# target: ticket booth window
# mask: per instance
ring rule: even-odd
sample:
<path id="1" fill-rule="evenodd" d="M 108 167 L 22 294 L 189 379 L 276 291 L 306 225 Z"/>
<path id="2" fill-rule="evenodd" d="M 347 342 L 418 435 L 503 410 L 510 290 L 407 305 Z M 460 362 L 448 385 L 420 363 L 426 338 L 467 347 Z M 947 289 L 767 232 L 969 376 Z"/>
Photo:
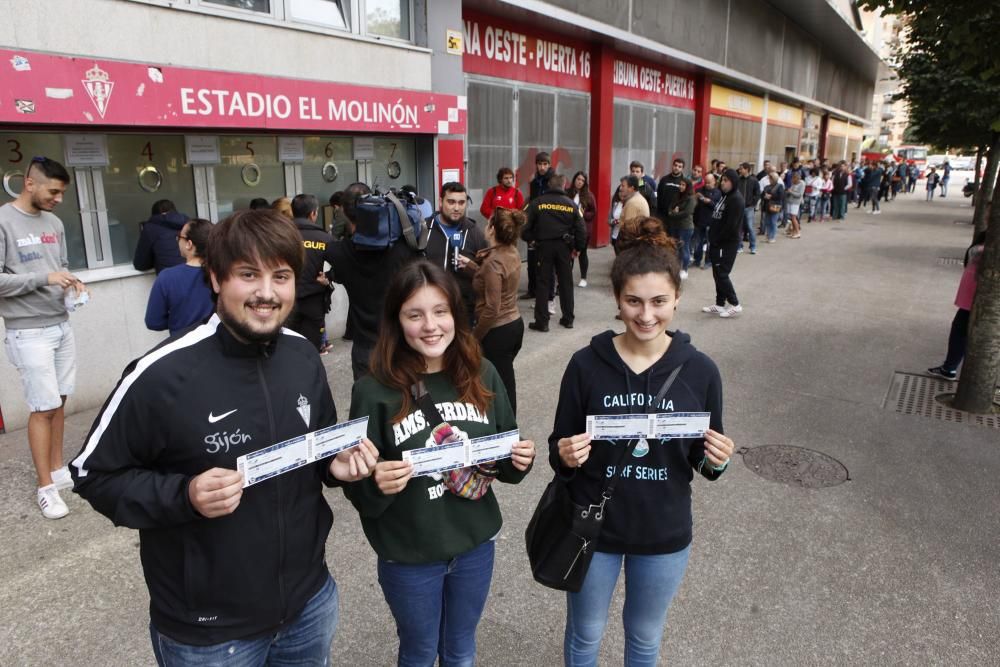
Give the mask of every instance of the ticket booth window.
<path id="1" fill-rule="evenodd" d="M 215 187 L 219 218 L 223 219 L 236 210 L 247 209 L 251 200 L 255 198 L 263 198 L 271 201 L 286 194 L 285 176 L 283 166 L 277 159 L 277 144 L 275 136 L 222 136 L 220 140 L 221 163 L 214 168 Z"/>

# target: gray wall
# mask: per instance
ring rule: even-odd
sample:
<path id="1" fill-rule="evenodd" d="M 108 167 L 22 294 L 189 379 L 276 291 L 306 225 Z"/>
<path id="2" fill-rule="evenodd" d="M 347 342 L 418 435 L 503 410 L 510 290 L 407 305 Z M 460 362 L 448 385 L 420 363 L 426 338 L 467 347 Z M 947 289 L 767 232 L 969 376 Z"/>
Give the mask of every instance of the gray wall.
<path id="1" fill-rule="evenodd" d="M 760 0 L 633 0 L 630 29 L 635 34 L 774 84 L 798 94 L 863 117 L 869 117 L 874 81 L 858 73 L 841 53 L 846 46 L 828 46 L 818 37 L 809 33 L 771 4 Z M 601 5 L 603 9 L 587 12 L 568 0 L 549 2 L 620 27 L 620 13 L 628 11 L 628 2 L 610 3 L 585 2 L 584 5 Z M 802 11 L 817 11 L 815 6 Z"/>

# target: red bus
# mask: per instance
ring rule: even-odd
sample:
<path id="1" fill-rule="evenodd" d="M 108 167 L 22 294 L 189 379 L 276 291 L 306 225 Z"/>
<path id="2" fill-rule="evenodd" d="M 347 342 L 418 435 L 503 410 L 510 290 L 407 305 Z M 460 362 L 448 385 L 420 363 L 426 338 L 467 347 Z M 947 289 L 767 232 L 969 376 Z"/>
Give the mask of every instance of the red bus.
<path id="1" fill-rule="evenodd" d="M 921 176 L 926 169 L 927 165 L 928 148 L 926 146 L 912 145 L 905 145 L 897 148 L 893 152 L 897 162 L 904 161 L 908 164 L 915 164 L 918 168 Z"/>

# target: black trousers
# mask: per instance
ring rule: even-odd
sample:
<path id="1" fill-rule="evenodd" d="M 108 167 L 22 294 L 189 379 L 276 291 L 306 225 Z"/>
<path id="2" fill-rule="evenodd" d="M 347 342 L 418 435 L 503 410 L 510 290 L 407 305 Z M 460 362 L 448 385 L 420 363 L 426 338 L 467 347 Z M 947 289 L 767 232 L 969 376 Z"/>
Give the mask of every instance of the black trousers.
<path id="1" fill-rule="evenodd" d="M 513 411 L 516 417 L 517 406 L 514 361 L 521 348 L 524 334 L 524 321 L 519 318 L 512 322 L 490 329 L 481 342 L 484 357 L 494 365 L 504 385 Z"/>
<path id="2" fill-rule="evenodd" d="M 561 321 L 572 323 L 574 319 L 574 301 L 571 251 L 566 242 L 560 239 L 537 242 L 536 253 L 537 262 L 536 271 L 535 310 L 534 314 L 536 323 L 547 324 L 550 318 L 548 310 L 548 296 L 554 288 L 551 283 L 554 272 L 559 284 L 559 294 L 562 317 Z"/>
<path id="3" fill-rule="evenodd" d="M 354 342 L 351 350 L 351 360 L 353 379 L 356 381 L 369 372 L 370 363 L 370 359 L 372 348 L 361 345 L 357 342 Z"/>
<path id="4" fill-rule="evenodd" d="M 582 280 L 586 280 L 589 267 L 589 259 L 587 253 L 587 248 L 585 247 L 583 251 L 581 251 L 578 257 L 579 261 L 581 277 Z"/>
<path id="5" fill-rule="evenodd" d="M 530 243 L 528 246 L 526 259 L 528 280 L 527 283 L 527 292 L 530 296 L 534 296 L 536 289 L 536 270 L 535 266 L 537 259 L 537 251 Z"/>
<path id="6" fill-rule="evenodd" d="M 297 299 L 295 308 L 287 320 L 286 327 L 304 336 L 319 350 L 322 345 L 322 337 L 325 330 L 326 294 L 316 294 L 301 299 Z"/>
<path id="7" fill-rule="evenodd" d="M 709 252 L 712 259 L 712 269 L 716 287 L 716 305 L 722 307 L 727 302 L 734 306 L 740 304 L 730 277 L 737 255 L 738 243 L 730 243 L 722 246 L 710 246 Z"/>
<path id="8" fill-rule="evenodd" d="M 943 364 L 944 368 L 951 371 L 957 371 L 959 366 L 964 358 L 967 346 L 969 322 L 971 311 L 959 308 L 956 313 L 952 323 L 948 343 L 948 348 L 946 360 Z"/>

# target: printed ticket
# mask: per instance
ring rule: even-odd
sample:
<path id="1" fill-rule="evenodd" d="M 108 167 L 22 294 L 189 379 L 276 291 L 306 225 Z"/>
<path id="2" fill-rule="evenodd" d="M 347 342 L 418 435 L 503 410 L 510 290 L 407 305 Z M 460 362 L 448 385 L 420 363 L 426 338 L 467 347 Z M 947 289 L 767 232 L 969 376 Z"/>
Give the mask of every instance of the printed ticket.
<path id="1" fill-rule="evenodd" d="M 663 413 L 655 415 L 655 438 L 665 439 L 670 438 L 701 438 L 709 428 L 711 413 L 703 412 L 695 413 Z"/>
<path id="2" fill-rule="evenodd" d="M 468 465 L 469 442 L 465 440 L 460 440 L 453 442 L 446 443 L 439 445 L 403 451 L 403 461 L 409 461 L 413 466 L 413 476 L 418 477 L 465 467 Z"/>
<path id="3" fill-rule="evenodd" d="M 237 470 L 244 475 L 243 488 L 247 487 L 336 454 L 356 445 L 366 436 L 368 417 L 357 419 L 317 430 L 264 448 L 237 458 Z"/>
<path id="4" fill-rule="evenodd" d="M 403 451 L 403 460 L 411 462 L 414 468 L 413 477 L 428 475 L 504 459 L 511 457 L 513 446 L 520 441 L 519 430 L 513 430 L 506 432 L 468 440 L 460 440 L 435 446 Z"/>
<path id="5" fill-rule="evenodd" d="M 520 439 L 518 429 L 506 432 L 474 439 L 470 441 L 470 456 L 469 465 L 476 465 L 505 459 L 512 457 L 512 448 Z"/>
<path id="6" fill-rule="evenodd" d="M 655 427 L 654 415 L 648 414 L 627 414 L 625 415 L 588 415 L 586 419 L 586 431 L 593 439 L 600 440 L 629 439 L 650 437 Z"/>
<path id="7" fill-rule="evenodd" d="M 586 419 L 586 431 L 594 440 L 607 440 L 645 438 L 652 439 L 687 438 L 703 437 L 709 427 L 711 414 L 706 412 L 686 413 L 637 414 L 619 415 L 589 415 Z"/>

